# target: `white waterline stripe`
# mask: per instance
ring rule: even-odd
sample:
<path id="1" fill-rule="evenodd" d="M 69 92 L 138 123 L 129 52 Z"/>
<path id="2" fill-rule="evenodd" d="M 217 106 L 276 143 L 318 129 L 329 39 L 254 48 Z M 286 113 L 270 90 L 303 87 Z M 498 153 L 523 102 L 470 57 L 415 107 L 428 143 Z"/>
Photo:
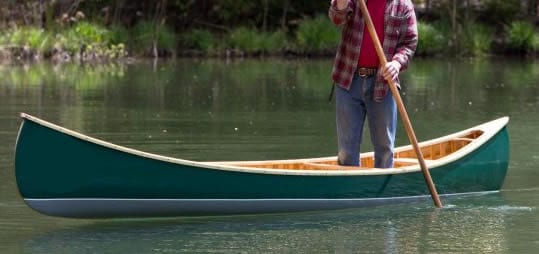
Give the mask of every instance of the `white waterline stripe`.
<path id="1" fill-rule="evenodd" d="M 279 199 L 225 199 L 159 199 L 140 199 L 118 198 L 51 198 L 26 198 L 23 200 L 30 201 L 106 201 L 173 201 L 206 202 L 211 201 L 247 201 L 251 202 L 262 201 L 350 201 L 373 200 L 385 200 L 404 199 L 426 197 L 430 195 L 425 194 L 425 195 L 394 197 L 368 198 L 360 198 L 342 199 L 338 198 L 332 199 L 304 198 L 299 198 L 295 199 L 291 198 Z M 483 195 L 495 193 L 500 193 L 499 189 L 494 191 L 468 192 L 462 193 L 440 194 L 440 196 L 449 196 L 472 195 Z"/>

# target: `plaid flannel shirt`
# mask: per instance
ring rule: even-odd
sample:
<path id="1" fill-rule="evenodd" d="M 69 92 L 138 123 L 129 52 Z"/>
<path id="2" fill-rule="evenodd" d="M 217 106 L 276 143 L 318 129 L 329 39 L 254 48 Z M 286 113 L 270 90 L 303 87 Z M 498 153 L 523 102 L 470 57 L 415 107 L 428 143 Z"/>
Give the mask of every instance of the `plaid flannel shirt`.
<path id="1" fill-rule="evenodd" d="M 332 72 L 332 79 L 338 85 L 349 90 L 354 73 L 356 70 L 361 47 L 361 42 L 365 27 L 359 5 L 355 0 L 348 0 L 348 7 L 340 11 L 336 9 L 336 1 L 332 0 L 329 9 L 329 16 L 332 22 L 336 25 L 342 25 L 342 36 L 337 51 Z M 387 0 L 384 17 L 384 40 L 382 45 L 385 56 L 388 61 L 395 60 L 401 64 L 401 71 L 405 71 L 416 49 L 418 40 L 417 23 L 413 3 L 409 0 Z M 375 85 L 374 92 L 374 99 L 379 102 L 387 93 L 389 88 L 380 71 L 379 71 Z M 400 88 L 400 81 L 396 80 L 396 85 Z"/>

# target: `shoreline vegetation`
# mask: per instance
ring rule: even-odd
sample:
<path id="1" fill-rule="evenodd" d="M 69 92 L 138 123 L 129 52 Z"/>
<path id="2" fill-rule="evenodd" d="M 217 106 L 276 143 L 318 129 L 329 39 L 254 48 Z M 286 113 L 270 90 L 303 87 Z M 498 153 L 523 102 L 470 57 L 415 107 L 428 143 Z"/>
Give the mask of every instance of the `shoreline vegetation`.
<path id="1" fill-rule="evenodd" d="M 130 2 L 123 0 L 32 0 L 20 1 L 8 0 L 0 9 L 0 63 L 49 60 L 58 63 L 79 61 L 97 63 L 112 61 L 129 61 L 136 58 L 217 57 L 262 57 L 267 56 L 300 57 L 334 56 L 340 33 L 327 17 L 328 2 L 319 0 L 301 4 L 288 0 L 271 1 L 267 0 L 175 1 L 169 0 Z M 452 0 L 415 0 L 420 38 L 416 55 L 425 57 L 444 56 L 483 57 L 493 55 L 513 55 L 531 57 L 539 57 L 539 7 L 537 1 L 503 0 L 464 1 Z"/>

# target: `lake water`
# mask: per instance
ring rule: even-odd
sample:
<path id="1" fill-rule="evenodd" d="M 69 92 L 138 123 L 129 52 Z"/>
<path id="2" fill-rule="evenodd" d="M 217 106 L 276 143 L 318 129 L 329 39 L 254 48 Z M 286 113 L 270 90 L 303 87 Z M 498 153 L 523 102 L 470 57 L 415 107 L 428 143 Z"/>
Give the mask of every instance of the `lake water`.
<path id="1" fill-rule="evenodd" d="M 501 192 L 497 194 L 444 200 L 444 209 L 437 209 L 429 202 L 361 209 L 305 213 L 246 216 L 206 217 L 160 219 L 88 220 L 54 218 L 39 214 L 26 206 L 19 196 L 15 182 L 13 165 L 15 140 L 20 122 L 19 113 L 24 112 L 97 138 L 144 151 L 192 160 L 254 160 L 328 156 L 336 153 L 334 105 L 329 102 L 331 59 L 289 60 L 276 59 L 227 61 L 223 60 L 194 59 L 166 62 L 123 65 L 54 65 L 47 64 L 0 66 L 0 253 L 344 253 L 534 253 L 539 247 L 539 136 L 539 62 L 533 60 L 494 58 L 483 60 L 458 59 L 453 61 L 416 59 L 410 69 L 403 74 L 403 98 L 419 141 L 444 135 L 503 116 L 510 116 L 511 159 L 508 174 Z M 401 124 L 396 143 L 403 146 L 408 140 Z M 367 142 L 363 144 L 363 151 L 371 150 L 371 145 Z"/>

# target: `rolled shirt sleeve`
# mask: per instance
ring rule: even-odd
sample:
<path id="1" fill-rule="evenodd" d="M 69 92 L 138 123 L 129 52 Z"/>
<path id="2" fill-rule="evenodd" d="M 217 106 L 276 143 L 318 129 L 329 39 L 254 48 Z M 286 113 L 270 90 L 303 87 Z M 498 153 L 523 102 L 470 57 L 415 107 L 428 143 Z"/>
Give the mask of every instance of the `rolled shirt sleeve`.
<path id="1" fill-rule="evenodd" d="M 348 0 L 348 5 L 346 9 L 340 10 L 337 9 L 337 4 L 336 0 L 331 0 L 331 1 L 328 13 L 330 20 L 336 25 L 341 25 L 347 22 L 351 15 L 350 15 L 353 11 L 353 4 L 351 0 Z"/>

